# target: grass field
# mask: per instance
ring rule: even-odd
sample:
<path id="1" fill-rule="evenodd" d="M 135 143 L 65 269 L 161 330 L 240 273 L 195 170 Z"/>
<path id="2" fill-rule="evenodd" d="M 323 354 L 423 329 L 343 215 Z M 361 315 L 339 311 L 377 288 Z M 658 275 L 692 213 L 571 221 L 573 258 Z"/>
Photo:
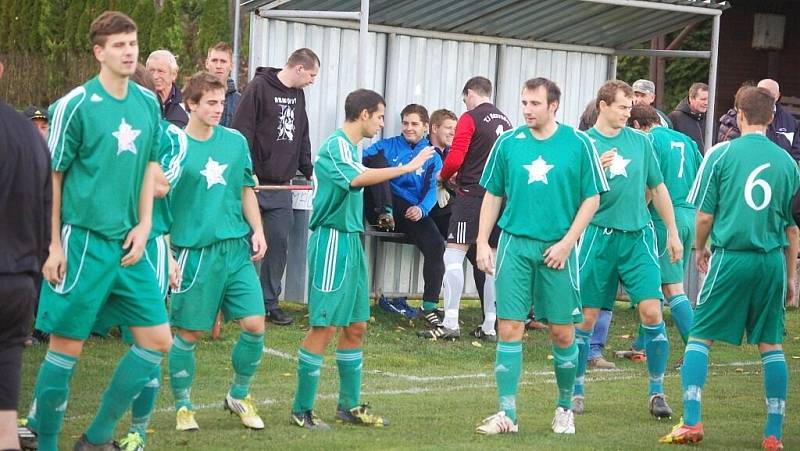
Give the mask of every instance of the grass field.
<path id="1" fill-rule="evenodd" d="M 497 410 L 493 372 L 494 346 L 464 338 L 457 343 L 420 341 L 414 334 L 419 326 L 376 309 L 365 347 L 363 399 L 394 423 L 386 429 L 369 429 L 333 424 L 338 382 L 332 348 L 326 355 L 316 409 L 321 418 L 333 425 L 330 431 L 312 432 L 289 425 L 289 414 L 295 383 L 295 356 L 307 323 L 302 305 L 288 308 L 297 321 L 292 327 L 268 327 L 264 359 L 251 390 L 268 428 L 259 432 L 246 431 L 235 417 L 222 410 L 221 403 L 231 380 L 230 351 L 239 331 L 234 326 L 225 326 L 220 341 L 202 341 L 197 348 L 198 372 L 192 393 L 201 432 L 177 433 L 174 429 L 174 412 L 168 383 L 165 379 L 150 427 L 148 450 L 365 449 L 474 449 L 623 450 L 670 449 L 656 440 L 676 423 L 681 410 L 680 376 L 674 369 L 666 375 L 666 391 L 676 415 L 672 421 L 655 421 L 647 413 L 645 364 L 617 360 L 618 371 L 588 371 L 586 414 L 576 417 L 576 436 L 555 436 L 549 429 L 556 391 L 549 356 L 551 348 L 545 332 L 530 332 L 524 342 L 524 374 L 518 400 L 521 433 L 510 436 L 483 437 L 472 433 L 477 422 Z M 760 360 L 756 347 L 737 348 L 719 344 L 712 349 L 708 383 L 703 397 L 706 439 L 698 448 L 710 450 L 759 449 L 765 410 Z M 71 385 L 72 390 L 60 446 L 69 450 L 92 418 L 113 368 L 126 348 L 118 339 L 92 339 L 86 346 Z M 800 313 L 795 309 L 787 313 L 786 355 L 790 370 L 790 390 L 787 405 L 784 443 L 787 450 L 800 450 Z M 618 302 L 611 331 L 610 350 L 627 348 L 636 328 L 634 313 Z M 45 350 L 42 346 L 26 350 L 20 410 L 27 411 L 35 376 Z M 480 312 L 475 303 L 467 303 L 462 313 L 464 333 L 478 323 Z M 682 344 L 668 319 L 672 348 L 669 368 L 682 352 Z M 130 418 L 126 416 L 119 425 L 117 436 L 125 432 Z"/>

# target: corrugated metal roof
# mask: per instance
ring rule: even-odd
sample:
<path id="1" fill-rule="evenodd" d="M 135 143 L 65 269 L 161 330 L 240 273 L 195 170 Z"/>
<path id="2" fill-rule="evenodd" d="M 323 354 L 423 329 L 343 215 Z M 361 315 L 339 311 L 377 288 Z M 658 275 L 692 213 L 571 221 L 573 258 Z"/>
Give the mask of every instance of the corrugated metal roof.
<path id="1" fill-rule="evenodd" d="M 616 48 L 648 40 L 652 37 L 679 29 L 687 24 L 703 18 L 708 9 L 727 9 L 727 2 L 692 0 L 651 0 L 647 2 L 620 2 L 624 5 L 612 5 L 581 0 L 370 0 L 370 23 L 397 27 L 543 42 Z M 360 0 L 289 0 L 280 2 L 276 9 L 357 12 L 360 7 Z M 644 3 L 670 4 L 685 7 L 679 12 L 638 7 Z M 241 2 L 249 9 L 276 2 L 261 0 L 251 0 Z"/>

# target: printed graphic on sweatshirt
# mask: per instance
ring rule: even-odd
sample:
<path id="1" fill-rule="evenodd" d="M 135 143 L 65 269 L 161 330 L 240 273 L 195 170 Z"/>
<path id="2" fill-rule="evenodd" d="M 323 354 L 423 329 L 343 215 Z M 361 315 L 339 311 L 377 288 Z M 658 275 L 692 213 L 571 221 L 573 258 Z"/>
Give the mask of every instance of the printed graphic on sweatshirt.
<path id="1" fill-rule="evenodd" d="M 294 108 L 289 105 L 280 105 L 281 109 L 281 113 L 279 117 L 278 132 L 277 140 L 286 140 L 292 142 L 293 140 L 295 128 L 294 121 Z"/>

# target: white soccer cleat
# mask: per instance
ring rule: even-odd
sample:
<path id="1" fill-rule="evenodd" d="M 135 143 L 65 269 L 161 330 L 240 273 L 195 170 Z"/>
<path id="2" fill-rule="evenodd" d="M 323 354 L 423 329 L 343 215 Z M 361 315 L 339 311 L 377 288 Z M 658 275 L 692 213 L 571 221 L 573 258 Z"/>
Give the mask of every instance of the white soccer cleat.
<path id="1" fill-rule="evenodd" d="M 239 400 L 234 398 L 229 394 L 227 394 L 224 403 L 224 408 L 233 414 L 237 414 L 240 418 L 244 426 L 251 429 L 258 430 L 264 429 L 265 425 L 262 419 L 258 414 L 258 411 L 255 403 L 249 395 L 245 399 Z"/>
<path id="2" fill-rule="evenodd" d="M 554 417 L 552 421 L 552 429 L 554 433 L 561 434 L 575 434 L 574 416 L 572 411 L 559 406 L 555 411 Z"/>
<path id="3" fill-rule="evenodd" d="M 492 435 L 518 432 L 518 425 L 514 423 L 510 418 L 506 416 L 504 411 L 501 411 L 489 417 L 484 419 L 476 429 L 476 433 L 488 435 Z"/>

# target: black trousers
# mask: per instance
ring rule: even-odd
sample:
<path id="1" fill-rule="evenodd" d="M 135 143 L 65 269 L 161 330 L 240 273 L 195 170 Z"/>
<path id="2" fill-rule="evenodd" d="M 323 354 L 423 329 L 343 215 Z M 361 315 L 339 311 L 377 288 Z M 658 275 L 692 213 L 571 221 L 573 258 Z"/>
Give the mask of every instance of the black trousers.
<path id="1" fill-rule="evenodd" d="M 260 263 L 260 278 L 266 311 L 274 309 L 278 306 L 278 299 L 282 290 L 281 282 L 286 268 L 288 252 L 288 241 L 294 221 L 294 213 L 292 207 L 292 191 L 260 191 L 257 195 L 261 213 L 262 221 L 267 241 L 267 252 L 264 258 Z"/>
<path id="2" fill-rule="evenodd" d="M 28 275 L 0 275 L 0 410 L 17 410 L 18 405 L 20 382 L 20 376 L 24 343 L 30 332 L 34 307 L 37 298 L 36 285 L 34 278 Z"/>

